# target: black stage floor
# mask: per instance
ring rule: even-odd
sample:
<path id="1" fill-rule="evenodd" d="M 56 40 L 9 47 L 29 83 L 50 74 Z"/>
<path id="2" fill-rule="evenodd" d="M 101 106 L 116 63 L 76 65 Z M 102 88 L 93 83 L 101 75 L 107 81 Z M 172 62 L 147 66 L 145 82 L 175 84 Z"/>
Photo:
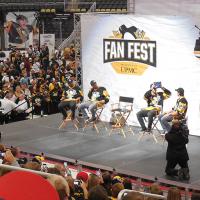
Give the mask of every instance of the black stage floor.
<path id="1" fill-rule="evenodd" d="M 137 173 L 151 177 L 157 176 L 161 179 L 166 179 L 164 171 L 166 162 L 165 158 L 166 149 L 167 145 L 165 141 L 164 146 L 160 135 L 158 135 L 159 143 L 155 144 L 152 137 L 146 136 L 140 141 L 138 141 L 138 128 L 133 128 L 135 135 L 127 134 L 127 138 L 124 139 L 119 133 L 115 132 L 110 136 L 104 128 L 100 129 L 100 134 L 97 134 L 95 130 L 91 127 L 86 128 L 84 132 L 80 128 L 78 132 L 70 122 L 61 132 L 58 128 L 61 118 L 60 114 L 50 116 L 1 126 L 0 129 L 3 132 L 2 137 L 2 143 L 8 145 L 19 146 L 23 151 L 32 152 L 43 152 L 47 154 L 57 156 L 79 160 L 85 162 L 113 168 L 131 173 Z M 200 166 L 200 137 L 190 136 L 190 142 L 188 145 L 188 149 L 190 157 L 189 163 L 191 174 L 191 179 L 189 183 L 200 187 L 200 174 L 199 170 Z"/>

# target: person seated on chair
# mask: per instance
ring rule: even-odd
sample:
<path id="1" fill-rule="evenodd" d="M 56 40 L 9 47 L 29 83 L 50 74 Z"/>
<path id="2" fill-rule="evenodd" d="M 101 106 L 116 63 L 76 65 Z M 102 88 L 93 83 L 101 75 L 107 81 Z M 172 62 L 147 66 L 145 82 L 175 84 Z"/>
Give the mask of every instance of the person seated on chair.
<path id="1" fill-rule="evenodd" d="M 183 88 L 179 88 L 177 89 L 176 89 L 178 97 L 177 101 L 175 106 L 171 111 L 163 113 L 164 114 L 159 115 L 159 120 L 162 127 L 165 133 L 170 131 L 171 129 L 171 125 L 172 124 L 168 123 L 172 121 L 174 117 L 178 118 L 179 120 L 184 119 L 187 111 L 188 105 L 188 103 L 185 97 L 184 96 L 184 90 Z"/>
<path id="2" fill-rule="evenodd" d="M 16 111 L 17 111 L 16 115 L 15 119 L 16 117 L 15 121 L 25 120 L 28 115 L 25 111 L 28 109 L 28 103 L 25 97 L 25 94 L 23 93 L 21 93 L 18 99 L 17 107 Z"/>
<path id="3" fill-rule="evenodd" d="M 189 180 L 190 176 L 189 173 L 188 162 L 189 158 L 187 150 L 186 145 L 189 141 L 188 137 L 189 135 L 189 130 L 186 124 L 185 125 L 182 121 L 175 118 L 172 122 L 172 126 L 170 131 L 165 136 L 165 138 L 168 143 L 167 151 L 166 153 L 166 157 L 167 163 L 165 171 L 168 176 L 177 176 L 182 180 Z M 175 168 L 177 164 L 181 167 L 179 170 Z"/>
<path id="4" fill-rule="evenodd" d="M 152 86 L 151 91 L 148 97 L 148 107 L 145 108 L 141 110 L 137 113 L 137 118 L 139 122 L 142 129 L 141 131 L 145 131 L 150 132 L 152 127 L 154 117 L 159 114 L 159 113 L 162 109 L 164 96 L 163 98 L 163 90 L 161 88 L 157 88 L 153 87 Z M 144 121 L 144 117 L 148 117 L 148 127 L 146 128 Z"/>
<path id="5" fill-rule="evenodd" d="M 109 95 L 105 87 L 101 87 L 97 85 L 96 81 L 92 80 L 90 83 L 92 87 L 88 93 L 89 101 L 85 102 L 80 104 L 78 108 L 83 114 L 84 117 L 88 118 L 88 122 L 92 122 L 96 120 L 96 118 L 95 116 L 97 108 L 101 107 L 105 104 L 109 102 Z M 85 109 L 87 109 L 91 112 L 92 116 L 89 120 L 89 118 L 87 114 Z"/>
<path id="6" fill-rule="evenodd" d="M 151 93 L 152 89 L 157 88 L 159 88 L 163 90 L 163 100 L 164 100 L 168 99 L 171 95 L 171 91 L 170 91 L 161 85 L 161 82 L 155 82 L 150 85 L 150 90 L 149 90 L 144 94 L 144 98 L 147 102 L 147 106 L 150 106 L 151 102 L 151 97 L 152 97 Z"/>
<path id="7" fill-rule="evenodd" d="M 59 111 L 61 112 L 63 116 L 63 120 L 67 121 L 70 120 L 74 120 L 75 116 L 75 112 L 77 105 L 77 103 L 83 100 L 83 95 L 81 90 L 79 86 L 75 84 L 73 80 L 69 79 L 68 81 L 68 85 L 65 89 L 62 96 L 61 101 L 58 106 Z M 71 119 L 67 118 L 68 117 L 67 112 L 69 110 L 71 110 Z"/>

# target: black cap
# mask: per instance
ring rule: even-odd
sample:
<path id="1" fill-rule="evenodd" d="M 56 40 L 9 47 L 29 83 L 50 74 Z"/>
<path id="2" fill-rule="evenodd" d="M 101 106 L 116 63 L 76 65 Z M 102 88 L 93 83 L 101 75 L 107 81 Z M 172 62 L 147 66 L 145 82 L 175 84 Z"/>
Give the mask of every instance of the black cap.
<path id="1" fill-rule="evenodd" d="M 94 81 L 93 79 L 90 83 L 91 86 L 95 85 L 96 83 L 95 79 Z"/>
<path id="2" fill-rule="evenodd" d="M 174 90 L 177 91 L 180 95 L 184 95 L 184 89 L 183 88 L 179 88 Z"/>

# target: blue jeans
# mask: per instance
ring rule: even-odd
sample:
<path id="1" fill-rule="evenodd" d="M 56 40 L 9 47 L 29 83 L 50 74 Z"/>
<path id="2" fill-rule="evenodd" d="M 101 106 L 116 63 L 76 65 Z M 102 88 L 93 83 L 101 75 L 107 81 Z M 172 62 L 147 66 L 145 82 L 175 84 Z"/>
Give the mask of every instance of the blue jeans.
<path id="1" fill-rule="evenodd" d="M 138 122 L 139 122 L 141 127 L 143 131 L 147 129 L 146 128 L 144 121 L 144 117 L 148 117 L 148 129 L 151 129 L 152 127 L 153 120 L 156 115 L 157 111 L 155 110 L 141 110 L 136 114 L 137 116 Z"/>
<path id="2" fill-rule="evenodd" d="M 163 129 L 165 131 L 168 133 L 170 131 L 172 127 L 170 123 L 168 122 L 171 122 L 173 120 L 173 116 L 172 115 L 164 114 L 160 114 L 158 117 L 158 118 Z"/>
<path id="3" fill-rule="evenodd" d="M 79 105 L 78 108 L 83 114 L 84 117 L 88 117 L 86 112 L 85 109 L 89 109 L 87 110 L 90 111 L 92 115 L 92 119 L 96 118 L 95 117 L 96 112 L 97 108 L 97 106 L 95 102 L 89 101 L 88 102 L 84 102 Z"/>

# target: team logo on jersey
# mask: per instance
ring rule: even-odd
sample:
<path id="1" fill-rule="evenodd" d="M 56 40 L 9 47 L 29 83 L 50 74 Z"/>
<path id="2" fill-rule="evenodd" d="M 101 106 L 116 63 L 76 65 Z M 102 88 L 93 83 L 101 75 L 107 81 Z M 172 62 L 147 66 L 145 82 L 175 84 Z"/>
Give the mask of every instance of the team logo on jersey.
<path id="1" fill-rule="evenodd" d="M 199 33 L 199 37 L 196 41 L 194 51 L 195 56 L 200 59 L 200 32 Z M 195 25 L 196 28 L 200 31 L 200 28 Z"/>
<path id="2" fill-rule="evenodd" d="M 111 63 L 112 67 L 117 73 L 124 74 L 138 75 L 142 75 L 149 66 L 156 67 L 156 41 L 152 41 L 146 34 L 145 31 L 141 30 L 134 26 L 128 28 L 124 25 L 119 27 L 119 31 L 113 31 L 113 35 L 108 38 L 103 39 L 103 45 L 104 63 Z"/>

